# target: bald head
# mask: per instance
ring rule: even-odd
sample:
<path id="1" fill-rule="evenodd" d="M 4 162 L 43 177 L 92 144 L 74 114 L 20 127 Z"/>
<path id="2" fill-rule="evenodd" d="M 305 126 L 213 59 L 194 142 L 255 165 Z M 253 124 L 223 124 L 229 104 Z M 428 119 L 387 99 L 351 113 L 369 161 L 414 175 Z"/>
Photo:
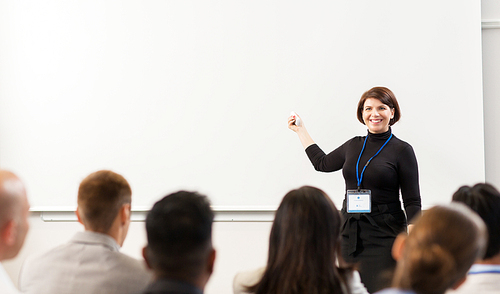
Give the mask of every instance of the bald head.
<path id="1" fill-rule="evenodd" d="M 16 175 L 9 171 L 4 170 L 0 170 L 0 227 L 2 227 L 8 220 L 19 216 L 19 212 L 22 208 L 22 203 L 26 198 L 26 194 L 25 189 L 23 184 L 20 180 Z"/>
<path id="2" fill-rule="evenodd" d="M 29 227 L 28 223 L 29 209 L 29 204 L 24 186 L 20 179 L 12 172 L 4 170 L 0 170 L 0 260 L 12 258 L 16 256 L 22 246 Z"/>

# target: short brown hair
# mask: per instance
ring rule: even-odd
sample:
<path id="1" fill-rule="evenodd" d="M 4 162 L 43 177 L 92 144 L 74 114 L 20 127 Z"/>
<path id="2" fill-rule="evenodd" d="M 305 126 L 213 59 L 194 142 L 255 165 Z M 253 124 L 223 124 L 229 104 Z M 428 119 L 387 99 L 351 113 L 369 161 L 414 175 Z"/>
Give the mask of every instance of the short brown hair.
<path id="1" fill-rule="evenodd" d="M 358 103 L 357 112 L 357 117 L 359 121 L 363 124 L 365 124 L 363 118 L 363 109 L 365 101 L 369 98 L 373 98 L 378 100 L 392 109 L 394 109 L 394 117 L 390 120 L 389 125 L 391 126 L 395 124 L 400 119 L 401 115 L 400 107 L 396 98 L 393 92 L 389 89 L 385 87 L 373 87 L 362 95 Z"/>
<path id="2" fill-rule="evenodd" d="M 108 170 L 102 170 L 93 173 L 86 177 L 80 184 L 78 192 L 78 206 L 85 226 L 94 231 L 103 233 L 107 233 L 111 227 L 114 220 L 123 204 L 131 203 L 131 189 L 128 183 L 124 177 L 118 174 Z"/>

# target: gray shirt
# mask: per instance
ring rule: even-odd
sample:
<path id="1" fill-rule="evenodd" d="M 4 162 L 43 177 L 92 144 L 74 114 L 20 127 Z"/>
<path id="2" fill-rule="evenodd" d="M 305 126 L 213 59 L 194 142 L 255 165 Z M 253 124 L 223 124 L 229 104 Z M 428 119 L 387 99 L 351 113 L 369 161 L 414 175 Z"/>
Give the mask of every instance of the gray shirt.
<path id="1" fill-rule="evenodd" d="M 116 294 L 138 293 L 142 292 L 152 278 L 144 263 L 130 257 L 119 252 L 119 245 L 108 235 L 87 231 L 77 233 L 69 242 L 55 248 L 40 256 L 27 260 L 23 266 L 19 278 L 19 287 L 22 293 L 51 294 L 74 294 L 99 293 Z"/>

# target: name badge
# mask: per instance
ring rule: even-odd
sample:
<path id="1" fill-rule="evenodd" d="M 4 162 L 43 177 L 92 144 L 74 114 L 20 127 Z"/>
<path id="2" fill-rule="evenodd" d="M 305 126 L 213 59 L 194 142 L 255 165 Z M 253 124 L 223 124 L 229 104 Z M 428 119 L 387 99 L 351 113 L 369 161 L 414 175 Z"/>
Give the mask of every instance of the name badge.
<path id="1" fill-rule="evenodd" d="M 347 213 L 371 213 L 371 190 L 347 190 Z"/>

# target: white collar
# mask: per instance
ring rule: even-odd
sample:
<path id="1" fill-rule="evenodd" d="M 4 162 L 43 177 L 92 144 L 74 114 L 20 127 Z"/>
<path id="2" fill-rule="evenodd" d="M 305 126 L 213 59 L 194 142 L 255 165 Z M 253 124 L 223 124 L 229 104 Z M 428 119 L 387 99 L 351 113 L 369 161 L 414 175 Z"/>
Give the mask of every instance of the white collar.
<path id="1" fill-rule="evenodd" d="M 469 271 L 469 275 L 473 274 L 492 273 L 496 273 L 500 274 L 500 265 L 490 264 L 473 264 Z"/>

